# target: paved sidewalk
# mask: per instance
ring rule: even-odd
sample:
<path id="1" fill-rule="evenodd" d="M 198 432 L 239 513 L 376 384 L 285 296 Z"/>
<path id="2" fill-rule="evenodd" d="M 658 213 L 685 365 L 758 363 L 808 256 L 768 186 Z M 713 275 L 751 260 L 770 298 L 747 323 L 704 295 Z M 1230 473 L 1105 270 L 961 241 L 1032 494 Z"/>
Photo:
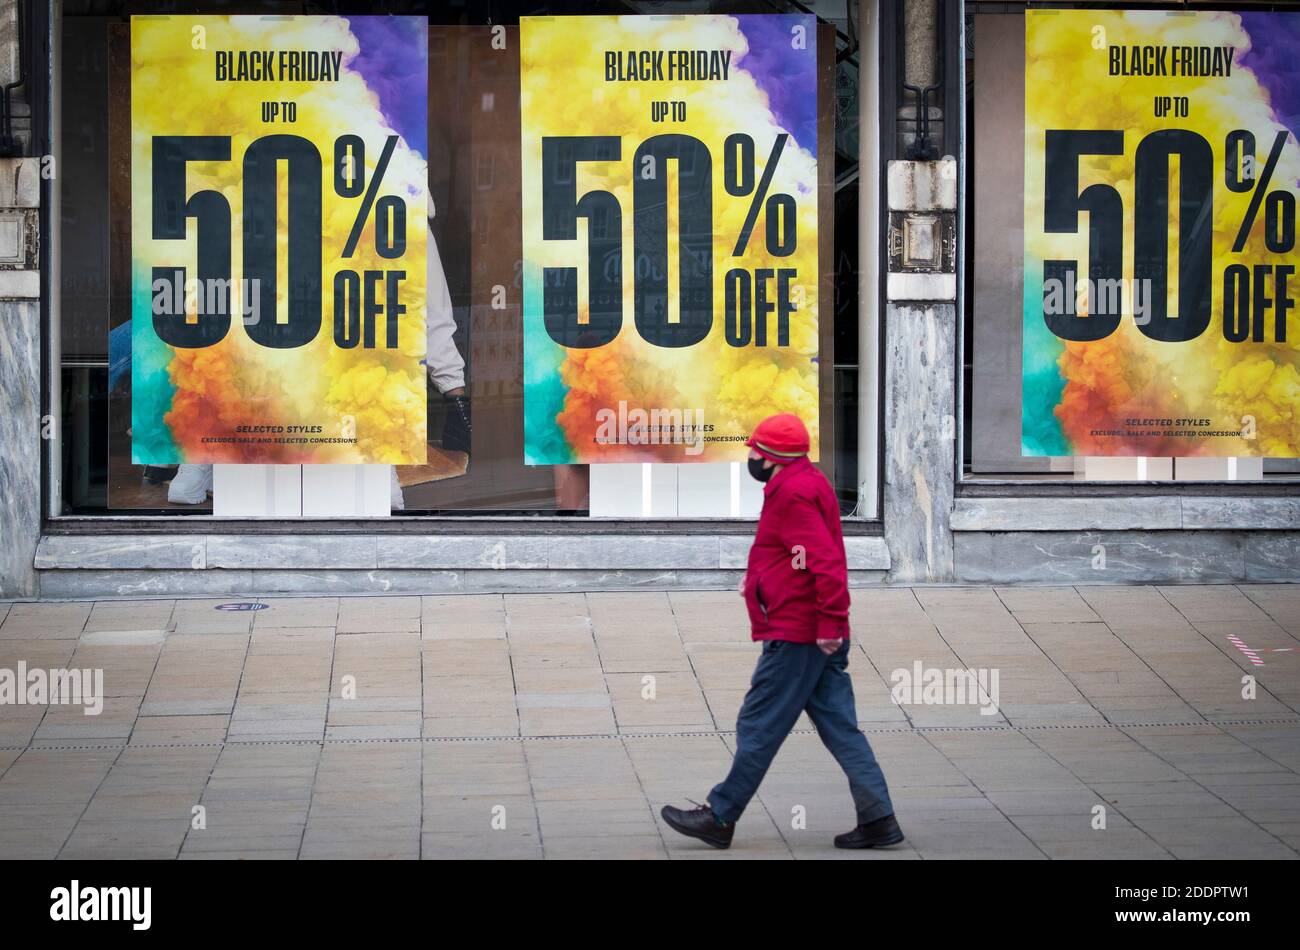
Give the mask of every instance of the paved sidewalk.
<path id="1" fill-rule="evenodd" d="M 0 669 L 102 668 L 105 700 L 98 717 L 70 705 L 0 705 L 0 858 L 358 858 L 362 857 L 657 858 L 1297 858 L 1300 843 L 1300 584 L 1244 587 L 876 588 L 853 591 L 853 675 L 862 725 L 885 768 L 907 843 L 883 852 L 836 852 L 829 839 L 854 824 L 846 782 L 805 718 L 783 748 L 727 853 L 674 835 L 657 816 L 661 804 L 703 798 L 729 765 L 735 718 L 757 655 L 735 593 L 628 593 L 264 599 L 267 610 L 223 612 L 220 601 L 166 600 L 0 604 Z M 997 670 L 997 713 L 982 715 L 979 705 L 896 705 L 890 695 L 893 672 L 920 668 Z M 1255 698 L 1242 698 L 1244 676 L 1256 677 Z"/>

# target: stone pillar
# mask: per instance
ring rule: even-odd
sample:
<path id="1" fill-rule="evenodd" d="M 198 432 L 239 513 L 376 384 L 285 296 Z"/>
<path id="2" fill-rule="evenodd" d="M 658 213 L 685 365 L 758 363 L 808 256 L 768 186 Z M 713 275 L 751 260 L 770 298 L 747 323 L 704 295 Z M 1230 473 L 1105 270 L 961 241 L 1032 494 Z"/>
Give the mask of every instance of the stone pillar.
<path id="1" fill-rule="evenodd" d="M 884 528 L 891 559 L 890 582 L 900 583 L 950 581 L 954 568 L 951 526 L 955 477 L 957 352 L 956 347 L 956 163 L 952 159 L 934 162 L 891 161 L 888 170 L 889 233 L 885 346 L 885 401 Z"/>
<path id="2" fill-rule="evenodd" d="M 38 212 L 42 163 L 39 158 L 0 159 L 0 598 L 28 597 L 36 594 L 36 575 L 32 564 L 40 530 L 40 469 L 41 438 L 40 397 L 42 372 L 40 364 L 40 278 L 38 254 Z"/>

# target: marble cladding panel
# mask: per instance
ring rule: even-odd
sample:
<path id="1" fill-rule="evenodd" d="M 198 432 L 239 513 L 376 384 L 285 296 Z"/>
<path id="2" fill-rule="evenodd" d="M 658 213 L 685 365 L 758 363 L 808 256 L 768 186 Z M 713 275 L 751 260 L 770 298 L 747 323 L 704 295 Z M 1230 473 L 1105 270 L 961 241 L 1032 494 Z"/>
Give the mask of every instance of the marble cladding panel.
<path id="1" fill-rule="evenodd" d="M 1254 538 L 1244 532 L 1186 531 L 1057 531 L 1049 532 L 956 532 L 955 571 L 958 581 L 970 583 L 1227 583 L 1247 579 L 1247 548 Z M 1285 546 L 1266 549 L 1274 555 L 1283 553 Z M 1292 579 L 1300 574 L 1292 562 Z M 1262 563 L 1266 552 L 1261 549 L 1259 557 Z"/>
<path id="2" fill-rule="evenodd" d="M 953 548 L 950 524 L 954 494 L 955 400 L 954 377 L 956 309 L 951 304 L 912 307 L 891 305 L 887 309 L 885 352 L 885 426 L 884 509 L 885 538 L 889 551 L 891 580 L 901 583 L 939 582 L 951 579 L 953 571 Z"/>
<path id="3" fill-rule="evenodd" d="M 41 466 L 40 454 L 44 445 L 41 436 L 40 402 L 39 337 L 40 306 L 38 301 L 0 299 L 0 598 L 32 596 L 38 589 L 33 557 L 40 533 Z"/>

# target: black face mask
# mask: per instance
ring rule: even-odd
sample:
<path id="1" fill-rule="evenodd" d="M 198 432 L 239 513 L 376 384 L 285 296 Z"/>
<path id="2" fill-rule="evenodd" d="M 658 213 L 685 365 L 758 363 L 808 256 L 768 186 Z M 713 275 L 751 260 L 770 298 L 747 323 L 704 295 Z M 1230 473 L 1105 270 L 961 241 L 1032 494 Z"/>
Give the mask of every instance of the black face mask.
<path id="1" fill-rule="evenodd" d="M 772 476 L 775 471 L 775 467 L 764 467 L 766 459 L 761 458 L 752 458 L 748 460 L 748 468 L 749 472 L 753 478 L 760 482 L 767 482 Z"/>

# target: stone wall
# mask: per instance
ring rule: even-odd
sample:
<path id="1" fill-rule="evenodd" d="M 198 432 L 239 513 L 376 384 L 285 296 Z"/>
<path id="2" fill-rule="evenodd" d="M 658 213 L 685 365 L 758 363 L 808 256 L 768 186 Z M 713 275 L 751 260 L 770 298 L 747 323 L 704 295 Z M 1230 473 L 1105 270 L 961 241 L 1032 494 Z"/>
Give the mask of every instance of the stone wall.
<path id="1" fill-rule="evenodd" d="M 37 218 L 40 190 L 40 160 L 30 159 L 0 159 L 0 598 L 32 596 L 38 587 L 32 559 L 40 529 L 41 374 L 40 357 L 40 263 Z"/>
<path id="2" fill-rule="evenodd" d="M 269 593 L 436 593 L 550 590 L 701 589 L 734 587 L 744 568 L 752 535 L 517 534 L 513 535 L 277 534 L 239 535 L 194 533 L 179 535 L 52 535 L 42 538 L 34 561 L 41 574 L 41 595 L 50 598 L 84 599 L 105 596 L 218 596 Z M 852 586 L 881 582 L 889 567 L 889 554 L 880 536 L 850 536 L 845 539 Z"/>

